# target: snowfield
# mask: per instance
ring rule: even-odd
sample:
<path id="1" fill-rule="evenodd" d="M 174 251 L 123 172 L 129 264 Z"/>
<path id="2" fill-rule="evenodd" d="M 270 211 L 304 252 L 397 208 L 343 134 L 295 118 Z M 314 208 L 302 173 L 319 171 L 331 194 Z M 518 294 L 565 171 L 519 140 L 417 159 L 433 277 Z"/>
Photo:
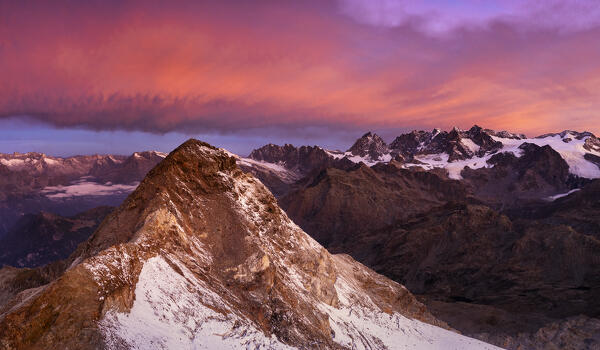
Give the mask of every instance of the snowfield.
<path id="1" fill-rule="evenodd" d="M 192 273 L 182 264 L 176 264 L 183 272 L 183 276 L 174 271 L 162 257 L 156 256 L 145 262 L 135 289 L 135 301 L 129 313 L 110 312 L 101 320 L 100 326 L 110 348 L 153 349 L 296 349 L 283 343 L 273 336 L 267 336 L 253 324 L 234 312 L 210 287 L 194 278 Z M 323 303 L 317 307 L 329 315 L 329 322 L 334 334 L 332 340 L 349 349 L 365 350 L 370 349 L 414 349 L 418 350 L 435 349 L 453 350 L 484 349 L 491 350 L 500 348 L 456 333 L 396 314 L 389 314 L 374 311 L 378 308 L 367 299 L 357 300 L 353 294 L 355 289 L 344 279 L 338 279 L 335 285 L 340 301 L 339 309 Z"/>

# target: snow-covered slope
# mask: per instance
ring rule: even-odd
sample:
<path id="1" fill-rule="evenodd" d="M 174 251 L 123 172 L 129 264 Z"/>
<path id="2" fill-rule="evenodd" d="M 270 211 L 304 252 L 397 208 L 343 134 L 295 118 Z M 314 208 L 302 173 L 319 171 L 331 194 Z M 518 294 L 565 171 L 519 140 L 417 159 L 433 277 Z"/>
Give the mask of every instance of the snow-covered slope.
<path id="1" fill-rule="evenodd" d="M 415 163 L 408 162 L 402 166 L 406 167 L 415 166 L 421 166 L 426 169 L 439 168 L 444 168 L 448 170 L 450 178 L 457 179 L 462 179 L 460 173 L 466 166 L 474 169 L 493 166 L 487 162 L 494 154 L 504 152 L 509 152 L 518 157 L 522 156 L 522 151 L 519 147 L 525 143 L 529 143 L 541 146 L 549 146 L 559 153 L 569 166 L 569 171 L 575 175 L 586 178 L 600 178 L 600 167 L 584 158 L 586 154 L 594 154 L 600 156 L 600 152 L 593 150 L 588 150 L 584 148 L 586 141 L 593 136 L 584 136 L 578 140 L 573 132 L 568 132 L 563 134 L 550 135 L 537 138 L 525 138 L 521 139 L 507 138 L 492 136 L 494 140 L 502 143 L 502 148 L 496 152 L 486 154 L 482 156 L 473 156 L 472 158 L 450 162 L 447 154 L 442 153 L 438 154 L 432 154 L 418 155 L 413 158 L 419 162 Z M 461 141 L 471 149 L 475 149 L 473 141 L 464 137 Z"/>
<path id="2" fill-rule="evenodd" d="M 461 172 L 465 167 L 475 169 L 494 166 L 487 161 L 496 153 L 509 152 L 520 158 L 523 153 L 519 147 L 526 143 L 542 146 L 547 145 L 559 153 L 569 166 L 570 173 L 583 178 L 600 178 L 600 140 L 589 132 L 564 131 L 560 133 L 543 135 L 535 138 L 528 138 L 524 135 L 511 133 L 504 131 L 498 132 L 476 126 L 466 131 L 455 128 L 449 132 L 436 129 L 430 132 L 416 131 L 398 136 L 389 146 L 376 134 L 368 133 L 359 138 L 347 152 L 323 150 L 332 159 L 337 161 L 344 159 L 356 163 L 363 163 L 370 166 L 380 163 L 387 163 L 393 160 L 400 161 L 402 167 L 407 168 L 418 166 L 428 170 L 439 168 L 447 169 L 451 179 L 462 179 Z M 278 158 L 274 156 L 271 161 L 276 162 Z M 279 165 L 285 169 L 285 165 Z"/>
<path id="3" fill-rule="evenodd" d="M 347 256 L 332 255 L 293 223 L 278 206 L 272 194 L 254 177 L 241 171 L 227 152 L 192 139 L 174 151 L 149 173 L 121 207 L 107 217 L 95 233 L 70 259 L 70 267 L 58 280 L 20 297 L 0 310 L 0 344 L 10 349 L 20 348 L 231 349 L 496 349 L 491 345 L 465 337 L 444 328 L 406 288 L 370 270 Z"/>

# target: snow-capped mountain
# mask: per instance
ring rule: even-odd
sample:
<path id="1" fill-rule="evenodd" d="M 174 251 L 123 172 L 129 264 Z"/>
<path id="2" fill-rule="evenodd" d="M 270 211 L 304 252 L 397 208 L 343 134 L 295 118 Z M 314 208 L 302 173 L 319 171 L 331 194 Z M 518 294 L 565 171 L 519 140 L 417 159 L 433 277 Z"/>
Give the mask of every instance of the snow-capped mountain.
<path id="1" fill-rule="evenodd" d="M 466 131 L 455 128 L 449 132 L 436 129 L 430 132 L 424 131 L 414 131 L 399 136 L 388 145 L 376 134 L 368 133 L 359 138 L 348 151 L 342 152 L 325 150 L 315 146 L 311 148 L 313 152 L 324 153 L 337 160 L 345 159 L 355 163 L 362 162 L 370 166 L 382 162 L 399 161 L 404 168 L 419 167 L 428 170 L 438 168 L 445 169 L 451 179 L 462 179 L 462 171 L 467 167 L 473 169 L 492 167 L 494 165 L 489 161 L 492 156 L 501 153 L 510 153 L 519 158 L 523 153 L 523 144 L 533 144 L 541 147 L 550 145 L 567 163 L 571 174 L 584 178 L 600 178 L 600 140 L 590 132 L 563 131 L 557 134 L 548 134 L 533 138 L 528 138 L 522 134 L 515 134 L 504 131 L 499 132 L 475 126 Z M 293 171 L 295 166 L 288 166 L 289 162 L 282 152 L 267 152 L 271 150 L 279 150 L 280 146 L 270 145 L 268 149 L 263 148 L 253 151 L 249 157 L 253 159 L 279 164 Z M 298 149 L 290 145 L 285 145 L 286 154 L 294 154 L 294 164 L 305 162 L 309 164 Z M 329 162 L 324 158 L 320 158 L 320 165 Z M 307 173 L 307 167 L 303 167 L 302 175 Z M 263 156 L 266 151 L 270 156 Z"/>
<path id="2" fill-rule="evenodd" d="M 433 317 L 404 287 L 372 271 L 345 255 L 332 255 L 294 224 L 278 206 L 274 197 L 256 178 L 241 171 L 227 152 L 191 139 L 179 147 L 153 169 L 120 207 L 107 217 L 90 239 L 76 251 L 66 263 L 66 271 L 47 285 L 42 277 L 34 289 L 4 288 L 1 294 L 0 317 L 0 344 L 7 349 L 30 348 L 58 349 L 71 348 L 144 349 L 294 349 L 495 349 L 491 345 L 454 333 Z M 20 271 L 10 270 L 0 282 L 5 286 L 22 277 Z M 48 273 L 43 269 L 27 271 L 31 275 Z"/>
<path id="3" fill-rule="evenodd" d="M 388 146 L 381 137 L 368 131 L 350 147 L 346 153 L 350 160 L 355 162 L 364 159 L 371 162 L 388 161 L 392 159 Z"/>

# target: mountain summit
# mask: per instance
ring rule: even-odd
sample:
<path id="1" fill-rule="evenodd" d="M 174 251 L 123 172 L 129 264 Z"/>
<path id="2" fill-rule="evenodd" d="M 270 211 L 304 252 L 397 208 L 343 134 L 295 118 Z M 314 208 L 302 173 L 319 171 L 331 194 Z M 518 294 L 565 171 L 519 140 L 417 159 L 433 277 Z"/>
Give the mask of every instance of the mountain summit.
<path id="1" fill-rule="evenodd" d="M 389 152 L 387 144 L 384 141 L 380 136 L 371 132 L 367 132 L 353 144 L 347 152 L 351 153 L 352 155 L 362 157 L 366 157 L 371 160 L 374 161 L 380 160 L 385 154 Z"/>
<path id="2" fill-rule="evenodd" d="M 372 271 L 345 255 L 332 255 L 289 220 L 277 204 L 272 194 L 254 177 L 242 172 L 227 152 L 196 140 L 189 140 L 176 149 L 152 170 L 121 206 L 107 217 L 90 239 L 70 257 L 66 271 L 58 278 L 45 285 L 24 290 L 0 306 L 0 344 L 7 349 L 81 349 L 98 348 L 121 349 L 236 349 L 241 348 L 264 349 L 394 349 L 442 347 L 448 349 L 495 348 L 489 345 L 457 334 L 444 328 L 404 287 Z"/>

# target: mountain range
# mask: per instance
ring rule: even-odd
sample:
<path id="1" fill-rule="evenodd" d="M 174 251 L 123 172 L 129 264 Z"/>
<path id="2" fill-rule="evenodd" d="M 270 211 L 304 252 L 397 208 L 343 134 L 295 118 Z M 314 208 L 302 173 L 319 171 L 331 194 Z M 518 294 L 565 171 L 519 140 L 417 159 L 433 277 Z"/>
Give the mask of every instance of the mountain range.
<path id="1" fill-rule="evenodd" d="M 26 153 L 0 154 L 0 238 L 4 236 L 24 214 L 36 214 L 43 211 L 64 216 L 71 216 L 98 206 L 117 206 L 132 192 L 147 172 L 166 156 L 165 153 L 153 152 L 136 152 L 129 156 L 109 155 L 76 156 L 65 158 L 48 156 L 42 153 Z"/>
<path id="2" fill-rule="evenodd" d="M 252 152 L 249 157 L 263 167 L 273 169 L 278 166 L 301 177 L 279 192 L 278 202 L 291 218 L 332 253 L 346 253 L 378 272 L 406 286 L 420 298 L 435 315 L 463 333 L 511 349 L 547 349 L 559 342 L 558 348 L 600 348 L 600 307 L 596 301 L 600 291 L 600 272 L 597 253 L 600 246 L 600 197 L 597 192 L 600 184 L 599 139 L 589 132 L 566 131 L 529 138 L 521 134 L 494 131 L 475 126 L 469 130 L 433 131 L 415 131 L 398 136 L 388 145 L 375 133 L 366 133 L 345 152 L 326 150 L 319 147 L 301 147 L 268 145 Z M 254 171 L 268 187 L 271 182 L 256 166 Z"/>
<path id="3" fill-rule="evenodd" d="M 29 348 L 36 349 L 138 348 L 269 349 L 426 349 L 431 347 L 453 349 L 495 349 L 491 345 L 457 334 L 436 318 L 403 286 L 375 273 L 346 255 L 332 255 L 293 223 L 278 206 L 275 198 L 262 183 L 237 167 L 235 158 L 224 151 L 191 139 L 175 150 L 152 170 L 123 204 L 109 215 L 89 239 L 64 261 L 33 270 L 5 268 L 0 273 L 3 290 L 0 308 L 0 344 L 7 349 Z"/>
<path id="4" fill-rule="evenodd" d="M 0 343 L 12 349 L 27 346 L 43 348 L 50 344 L 70 347 L 149 348 L 213 347 L 316 348 L 434 348 L 490 347 L 484 343 L 443 331 L 447 328 L 506 349 L 600 349 L 600 259 L 600 141 L 593 133 L 569 131 L 529 138 L 524 135 L 475 127 L 465 130 L 414 131 L 398 136 L 389 144 L 372 132 L 364 134 L 347 151 L 329 150 L 317 146 L 265 145 L 244 158 L 192 139 L 167 156 L 156 152 L 136 153 L 130 157 L 100 156 L 74 171 L 47 170 L 47 157 L 75 170 L 74 162 L 45 156 L 2 155 L 0 161 L 6 169 L 4 208 L 29 208 L 17 212 L 5 233 L 15 248 L 0 261 L 23 268 L 6 267 L 1 270 Z M 61 206 L 87 209 L 102 205 L 117 205 L 133 191 L 113 213 L 101 208 L 80 215 Z M 36 176 L 35 187 L 19 183 L 17 174 Z M 28 157 L 39 164 L 25 171 Z M 23 329 L 35 330 L 32 337 L 24 336 Z M 82 315 L 73 315 L 81 305 Z"/>

